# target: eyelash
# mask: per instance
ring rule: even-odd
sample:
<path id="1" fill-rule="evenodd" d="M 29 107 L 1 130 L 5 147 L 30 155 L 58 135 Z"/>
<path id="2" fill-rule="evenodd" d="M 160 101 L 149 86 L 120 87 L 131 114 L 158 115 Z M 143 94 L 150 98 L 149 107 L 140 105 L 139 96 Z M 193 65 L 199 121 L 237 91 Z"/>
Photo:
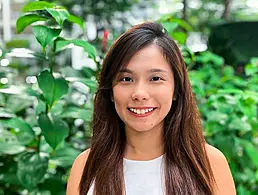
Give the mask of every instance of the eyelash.
<path id="1" fill-rule="evenodd" d="M 128 78 L 132 80 L 132 78 L 128 77 L 124 77 L 120 79 L 120 81 L 125 82 L 129 82 L 131 81 L 126 81 L 123 79 L 128 79 Z M 155 77 L 152 77 L 151 81 L 153 78 L 157 78 L 160 79 L 155 81 L 160 81 L 165 79 L 162 79 L 162 78 L 158 76 L 154 76 Z"/>

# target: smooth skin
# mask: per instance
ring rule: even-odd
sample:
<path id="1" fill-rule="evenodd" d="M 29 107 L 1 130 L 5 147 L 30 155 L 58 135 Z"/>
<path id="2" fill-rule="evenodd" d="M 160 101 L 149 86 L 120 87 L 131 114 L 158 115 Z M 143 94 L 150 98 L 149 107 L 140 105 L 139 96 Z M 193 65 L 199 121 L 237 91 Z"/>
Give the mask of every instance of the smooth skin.
<path id="1" fill-rule="evenodd" d="M 116 84 L 113 88 L 113 97 L 116 110 L 120 118 L 125 124 L 125 128 L 127 141 L 124 158 L 135 160 L 150 160 L 161 156 L 163 153 L 162 132 L 164 123 L 164 119 L 173 103 L 174 85 L 174 78 L 170 66 L 164 58 L 159 48 L 155 45 L 151 45 L 139 51 L 130 61 L 125 70 L 120 73 L 121 74 Z M 233 179 L 225 156 L 217 149 L 210 145 L 206 144 L 206 148 L 209 160 L 210 160 L 216 183 L 214 190 L 215 191 L 214 195 L 235 195 L 236 193 Z M 77 157 L 72 167 L 67 187 L 67 195 L 79 195 L 79 185 L 85 163 L 89 154 L 90 150 L 86 150 Z M 156 107 L 151 115 L 144 117 L 139 117 L 133 116 L 128 109 L 131 107 L 147 107 Z"/>

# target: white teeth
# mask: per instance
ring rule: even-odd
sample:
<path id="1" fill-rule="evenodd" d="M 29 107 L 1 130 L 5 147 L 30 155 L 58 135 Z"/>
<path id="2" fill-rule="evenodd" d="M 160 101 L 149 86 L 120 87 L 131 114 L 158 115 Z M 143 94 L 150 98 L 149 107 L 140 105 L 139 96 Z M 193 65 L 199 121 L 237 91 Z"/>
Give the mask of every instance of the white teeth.
<path id="1" fill-rule="evenodd" d="M 155 108 L 143 109 L 136 109 L 130 108 L 131 111 L 137 114 L 144 114 L 149 112 L 153 110 Z"/>

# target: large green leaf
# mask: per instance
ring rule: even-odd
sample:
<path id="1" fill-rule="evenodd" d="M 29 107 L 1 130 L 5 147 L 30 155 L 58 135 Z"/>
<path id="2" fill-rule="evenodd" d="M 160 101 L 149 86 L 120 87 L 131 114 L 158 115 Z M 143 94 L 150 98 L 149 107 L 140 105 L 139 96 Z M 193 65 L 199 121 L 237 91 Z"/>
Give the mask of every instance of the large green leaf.
<path id="1" fill-rule="evenodd" d="M 96 55 L 96 51 L 95 47 L 91 45 L 91 44 L 86 41 L 77 39 L 73 39 L 75 40 L 61 40 L 57 41 L 56 46 L 56 52 L 60 51 L 66 48 L 67 48 L 68 45 L 72 43 L 73 44 L 77 46 L 82 47 L 85 51 L 86 52 L 87 52 L 90 58 L 95 59 Z"/>
<path id="2" fill-rule="evenodd" d="M 42 131 L 42 133 L 46 140 L 49 145 L 54 149 L 68 136 L 69 132 L 69 128 L 67 124 L 63 120 L 56 118 L 51 118 L 51 119 L 45 114 L 41 114 L 39 117 L 38 122 L 40 127 Z"/>
<path id="3" fill-rule="evenodd" d="M 17 137 L 8 131 L 0 129 L 0 154 L 7 154 L 12 155 L 17 154 L 22 152 L 27 149 L 17 140 Z"/>
<path id="4" fill-rule="evenodd" d="M 86 121 L 91 121 L 92 119 L 92 110 L 88 109 L 84 109 L 76 107 L 69 107 L 65 109 L 64 109 L 63 113 L 59 116 L 62 118 L 73 118 L 77 119 L 78 118 L 82 119 Z"/>
<path id="5" fill-rule="evenodd" d="M 82 29 L 86 28 L 84 26 L 84 21 L 80 18 L 74 15 L 70 14 L 67 19 L 68 21 L 73 23 L 78 24 Z"/>
<path id="6" fill-rule="evenodd" d="M 44 21 L 48 20 L 48 18 L 44 16 L 42 16 L 35 14 L 29 14 L 27 15 L 26 15 L 19 17 L 16 23 L 17 34 L 18 33 L 19 33 L 23 31 L 27 26 L 35 22 L 40 21 Z"/>
<path id="7" fill-rule="evenodd" d="M 10 118 L 12 119 L 2 120 L 0 118 L 0 123 L 2 123 L 4 125 L 9 128 L 19 129 L 18 134 L 17 132 L 17 137 L 20 143 L 24 145 L 28 144 L 34 139 L 35 135 L 34 131 L 32 129 L 29 124 L 22 119 L 20 118 Z"/>
<path id="8" fill-rule="evenodd" d="M 39 188 L 40 190 L 43 189 L 47 191 L 48 193 L 45 194 L 41 193 L 41 195 L 65 195 L 66 193 L 65 191 L 66 187 L 66 183 L 63 179 L 63 178 L 56 174 L 54 175 L 49 176 L 51 177 L 46 178 L 42 184 L 40 184 Z"/>
<path id="9" fill-rule="evenodd" d="M 35 36 L 37 40 L 41 45 L 44 48 L 46 48 L 47 45 L 53 41 L 58 37 L 62 30 L 62 29 L 55 28 L 51 28 L 46 26 L 37 25 L 32 27 L 34 36 Z"/>
<path id="10" fill-rule="evenodd" d="M 47 102 L 50 106 L 51 107 L 56 100 L 58 100 L 64 95 L 68 92 L 68 82 L 63 78 L 59 78 L 55 79 L 51 73 L 49 71 L 45 70 L 46 71 L 41 72 L 39 76 L 38 77 L 38 82 L 39 86 L 43 93 L 43 95 L 47 101 Z"/>
<path id="11" fill-rule="evenodd" d="M 81 152 L 71 147 L 66 145 L 66 146 L 58 148 L 56 151 L 56 155 L 50 159 L 57 165 L 62 167 L 66 168 L 71 166 L 74 160 L 80 153 Z"/>
<path id="12" fill-rule="evenodd" d="M 52 105 L 54 98 L 55 84 L 55 80 L 53 76 L 49 71 L 45 70 L 46 71 L 41 72 L 39 76 L 38 77 L 38 84 L 43 93 L 43 95 L 47 101 L 48 104 L 51 105 Z"/>
<path id="13" fill-rule="evenodd" d="M 63 78 L 59 78 L 55 79 L 55 85 L 54 96 L 54 100 L 58 100 L 64 95 L 68 92 L 68 82 Z"/>
<path id="14" fill-rule="evenodd" d="M 57 22 L 60 26 L 63 26 L 63 22 L 68 18 L 69 14 L 67 10 L 65 9 L 58 9 L 50 8 L 46 8 L 46 11 L 54 17 Z"/>
<path id="15" fill-rule="evenodd" d="M 44 153 L 39 153 L 41 154 L 35 153 L 26 153 L 19 156 L 18 161 L 18 167 L 17 174 L 18 178 L 23 185 L 28 189 L 30 190 L 34 189 L 37 185 L 43 178 L 46 173 L 48 167 L 48 163 L 49 157 Z"/>
<path id="16" fill-rule="evenodd" d="M 25 5 L 23 9 L 24 12 L 28 12 L 35 11 L 44 10 L 46 8 L 54 8 L 55 6 L 54 4 L 44 1 L 33 1 L 35 2 L 31 2 Z"/>

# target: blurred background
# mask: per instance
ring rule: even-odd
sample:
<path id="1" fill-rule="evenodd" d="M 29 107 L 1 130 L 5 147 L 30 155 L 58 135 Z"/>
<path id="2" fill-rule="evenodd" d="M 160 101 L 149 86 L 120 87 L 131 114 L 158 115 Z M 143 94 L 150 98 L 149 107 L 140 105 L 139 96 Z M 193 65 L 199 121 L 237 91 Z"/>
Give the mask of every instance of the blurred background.
<path id="1" fill-rule="evenodd" d="M 178 44 L 183 54 L 201 115 L 205 135 L 207 142 L 220 149 L 227 157 L 239 195 L 258 195 L 258 35 L 258 0 L 252 0 L 111 0 L 62 0 L 49 1 L 0 0 L 0 195 L 32 194 L 47 195 L 52 194 L 57 195 L 65 194 L 66 183 L 72 163 L 78 154 L 90 146 L 93 99 L 96 91 L 98 75 L 104 56 L 115 39 L 122 33 L 133 25 L 146 21 L 153 20 L 162 24 Z"/>

